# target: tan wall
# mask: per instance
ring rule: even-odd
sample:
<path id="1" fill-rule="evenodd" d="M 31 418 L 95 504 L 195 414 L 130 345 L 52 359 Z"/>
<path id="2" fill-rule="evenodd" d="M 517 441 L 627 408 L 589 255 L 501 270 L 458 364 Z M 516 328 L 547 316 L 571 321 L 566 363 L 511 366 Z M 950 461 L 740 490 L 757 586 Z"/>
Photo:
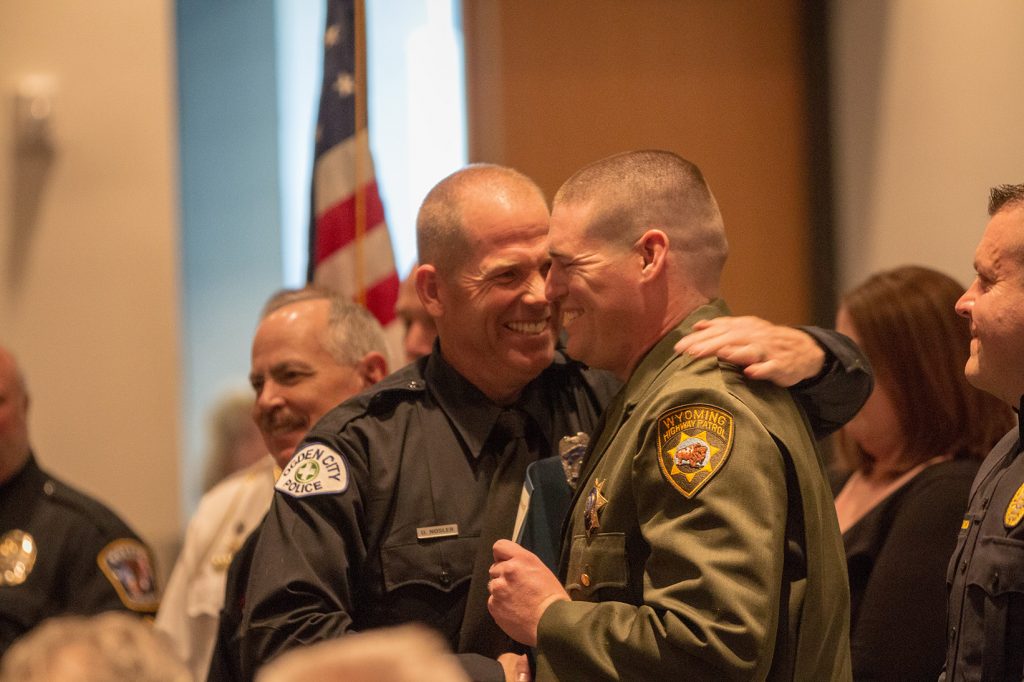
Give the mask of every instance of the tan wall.
<path id="1" fill-rule="evenodd" d="M 179 369 L 176 134 L 172 3 L 168 0 L 90 0 L 38 0 L 0 3 L 0 225 L 0 341 L 19 355 L 32 392 L 31 431 L 38 457 L 52 472 L 107 502 L 163 554 L 163 572 L 179 527 Z M 54 113 L 55 153 L 49 166 L 15 153 L 11 112 L 14 91 L 27 74 L 50 74 L 57 82 Z"/>
<path id="2" fill-rule="evenodd" d="M 510 164 L 536 179 L 549 196 L 578 167 L 612 153 L 639 148 L 668 148 L 697 163 L 705 173 L 722 207 L 732 248 L 723 293 L 735 311 L 756 313 L 783 322 L 807 322 L 810 313 L 804 98 L 798 1 L 752 3 L 741 0 L 645 0 L 633 3 L 616 0 L 517 0 L 506 2 L 463 2 L 471 160 Z"/>
<path id="3" fill-rule="evenodd" d="M 985 225 L 988 188 L 996 184 L 1024 182 L 1021 150 L 1024 146 L 1024 92 L 1019 85 L 1024 52 L 1021 30 L 1024 25 L 1024 4 L 1016 0 L 987 0 L 982 3 L 935 2 L 931 0 L 872 1 L 868 2 L 832 2 L 835 148 L 841 280 L 840 290 L 852 287 L 877 270 L 909 263 L 928 265 L 960 279 L 966 285 L 973 276 L 973 252 Z"/>

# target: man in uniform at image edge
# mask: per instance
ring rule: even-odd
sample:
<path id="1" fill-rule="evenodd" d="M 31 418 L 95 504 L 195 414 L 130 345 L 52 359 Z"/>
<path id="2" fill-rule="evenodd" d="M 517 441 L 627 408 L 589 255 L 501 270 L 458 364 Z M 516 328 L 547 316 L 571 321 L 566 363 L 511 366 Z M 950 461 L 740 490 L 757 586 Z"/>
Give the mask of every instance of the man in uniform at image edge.
<path id="1" fill-rule="evenodd" d="M 556 194 L 551 220 L 548 296 L 561 311 L 571 356 L 612 372 L 626 384 L 607 411 L 605 426 L 584 461 L 572 509 L 564 527 L 559 581 L 531 552 L 505 539 L 495 544 L 488 605 L 498 624 L 516 640 L 536 648 L 537 680 L 771 679 L 776 680 L 850 680 L 849 599 L 843 550 L 828 484 L 809 428 L 790 396 L 772 384 L 748 380 L 735 366 L 675 353 L 673 347 L 698 321 L 728 314 L 717 290 L 728 247 L 717 205 L 698 168 L 670 152 L 644 151 L 612 156 L 579 171 Z"/>
<path id="2" fill-rule="evenodd" d="M 156 612 L 159 601 L 151 552 L 131 529 L 104 505 L 59 481 L 40 468 L 30 446 L 27 423 L 29 396 L 26 384 L 12 354 L 0 346 L 0 656 L 16 639 L 47 618 L 64 614 L 89 615 L 111 610 L 125 610 L 148 615 Z"/>
<path id="3" fill-rule="evenodd" d="M 505 679 L 494 659 L 500 656 L 506 672 L 514 670 L 519 657 L 503 656 L 513 645 L 486 612 L 486 575 L 493 539 L 510 537 L 526 463 L 558 453 L 560 440 L 593 430 L 600 411 L 620 384 L 607 374 L 592 372 L 555 350 L 556 324 L 544 292 L 549 214 L 543 195 L 531 180 L 510 169 L 482 164 L 464 169 L 443 180 L 427 195 L 418 217 L 420 267 L 415 274 L 419 295 L 437 326 L 440 339 L 432 352 L 331 412 L 313 428 L 277 484 L 278 492 L 260 534 L 253 565 L 262 567 L 249 582 L 242 629 L 244 665 L 249 671 L 287 648 L 356 631 L 416 620 L 441 631 L 476 680 Z M 804 333 L 780 328 L 780 334 L 800 336 L 805 376 L 816 374 L 827 356 L 826 379 L 801 387 L 809 398 L 841 394 L 841 400 L 822 399 L 819 421 L 827 431 L 851 417 L 871 389 L 870 373 L 857 352 L 841 336 L 821 335 L 829 355 Z"/>
<path id="4" fill-rule="evenodd" d="M 949 565 L 947 582 L 950 586 L 948 654 L 941 680 L 1021 680 L 1024 673 L 1024 477 L 1020 424 L 999 441 L 981 465 L 973 485 L 958 541 Z M 991 218 L 976 251 L 974 265 L 977 276 L 955 307 L 970 323 L 972 342 L 965 372 L 970 383 L 1013 406 L 1019 417 L 1024 411 L 1024 184 L 999 186 L 991 190 L 989 208 Z"/>

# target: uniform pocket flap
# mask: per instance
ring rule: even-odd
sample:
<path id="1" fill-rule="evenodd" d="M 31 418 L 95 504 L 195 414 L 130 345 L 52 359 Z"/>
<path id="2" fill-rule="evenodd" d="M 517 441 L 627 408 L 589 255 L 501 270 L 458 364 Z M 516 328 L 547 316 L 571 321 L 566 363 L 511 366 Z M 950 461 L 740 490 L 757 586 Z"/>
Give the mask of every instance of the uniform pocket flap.
<path id="1" fill-rule="evenodd" d="M 381 548 L 382 570 L 386 592 L 406 585 L 423 584 L 447 592 L 471 577 L 478 537 L 454 537 Z"/>
<path id="2" fill-rule="evenodd" d="M 566 580 L 566 590 L 573 596 L 585 599 L 597 590 L 604 588 L 625 588 L 628 580 L 628 572 L 625 554 L 625 535 L 621 533 L 599 534 L 589 538 L 583 535 L 573 537 Z"/>
<path id="3" fill-rule="evenodd" d="M 988 536 L 979 539 L 966 576 L 967 583 L 977 585 L 992 597 L 1011 592 L 1024 592 L 1024 541 L 1008 538 Z"/>

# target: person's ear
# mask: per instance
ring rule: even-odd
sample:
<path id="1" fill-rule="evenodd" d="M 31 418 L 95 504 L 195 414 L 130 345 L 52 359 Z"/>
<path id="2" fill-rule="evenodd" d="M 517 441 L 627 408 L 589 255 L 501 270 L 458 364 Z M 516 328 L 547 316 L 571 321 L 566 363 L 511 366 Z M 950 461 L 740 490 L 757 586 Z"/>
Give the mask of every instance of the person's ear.
<path id="1" fill-rule="evenodd" d="M 648 229 L 637 242 L 637 248 L 643 262 L 642 269 L 642 278 L 648 280 L 660 275 L 666 266 L 669 246 L 669 239 L 666 233 L 658 229 Z"/>
<path id="2" fill-rule="evenodd" d="M 386 359 L 380 352 L 372 351 L 363 356 L 357 366 L 357 370 L 366 387 L 371 386 L 385 377 L 388 373 Z"/>
<path id="3" fill-rule="evenodd" d="M 439 295 L 440 283 L 440 277 L 435 268 L 432 264 L 424 264 L 417 267 L 414 277 L 415 286 L 418 297 L 429 315 L 433 318 L 443 315 L 444 307 Z"/>

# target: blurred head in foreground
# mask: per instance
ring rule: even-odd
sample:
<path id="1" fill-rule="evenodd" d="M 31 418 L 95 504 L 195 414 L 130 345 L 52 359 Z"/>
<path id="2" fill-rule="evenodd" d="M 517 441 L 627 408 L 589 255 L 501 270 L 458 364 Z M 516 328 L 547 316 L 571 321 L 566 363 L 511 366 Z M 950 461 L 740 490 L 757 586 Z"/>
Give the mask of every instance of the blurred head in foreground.
<path id="1" fill-rule="evenodd" d="M 313 679 L 322 682 L 471 682 L 455 658 L 446 648 L 442 639 L 432 631 L 420 625 L 406 625 L 401 627 L 380 629 L 348 636 L 293 650 L 276 659 L 261 669 L 256 678 L 256 682 L 306 682 Z"/>
<path id="2" fill-rule="evenodd" d="M 0 682 L 109 682 L 116 681 L 147 682 L 190 682 L 191 676 L 186 667 L 174 657 L 168 645 L 149 623 L 136 616 L 118 612 L 109 612 L 91 617 L 69 616 L 50 619 L 27 634 L 9 648 L 0 665 Z"/>

